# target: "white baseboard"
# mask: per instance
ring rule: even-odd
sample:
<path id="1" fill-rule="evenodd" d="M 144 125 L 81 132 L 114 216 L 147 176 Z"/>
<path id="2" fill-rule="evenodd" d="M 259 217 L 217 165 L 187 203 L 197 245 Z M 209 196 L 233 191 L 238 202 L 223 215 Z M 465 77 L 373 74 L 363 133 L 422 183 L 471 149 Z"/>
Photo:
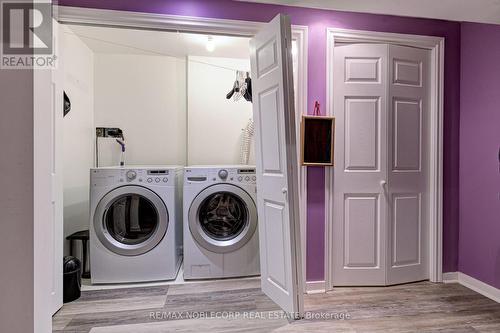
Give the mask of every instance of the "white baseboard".
<path id="1" fill-rule="evenodd" d="M 499 303 L 500 303 L 500 290 L 481 281 L 458 271 L 458 282 L 462 285 L 483 295 Z"/>
<path id="2" fill-rule="evenodd" d="M 500 303 L 500 290 L 468 275 L 460 272 L 448 272 L 443 274 L 443 283 L 458 283 L 484 296 L 489 298 L 498 303 Z M 325 281 L 306 281 L 306 293 L 309 294 L 320 293 L 324 293 L 326 289 L 325 286 Z"/>
<path id="3" fill-rule="evenodd" d="M 320 293 L 324 293 L 325 291 L 325 281 L 307 281 L 306 284 L 306 293 L 309 294 Z"/>
<path id="4" fill-rule="evenodd" d="M 458 283 L 474 291 L 499 303 L 500 303 L 500 290 L 481 281 L 466 274 L 459 272 L 449 272 L 447 273 L 443 273 L 443 283 Z"/>
<path id="5" fill-rule="evenodd" d="M 458 272 L 445 272 L 447 273 L 443 273 L 443 283 L 458 283 Z"/>
<path id="6" fill-rule="evenodd" d="M 500 290 L 468 275 L 460 272 L 450 272 L 446 273 L 443 273 L 443 283 L 458 283 L 474 291 L 499 303 L 500 303 Z"/>

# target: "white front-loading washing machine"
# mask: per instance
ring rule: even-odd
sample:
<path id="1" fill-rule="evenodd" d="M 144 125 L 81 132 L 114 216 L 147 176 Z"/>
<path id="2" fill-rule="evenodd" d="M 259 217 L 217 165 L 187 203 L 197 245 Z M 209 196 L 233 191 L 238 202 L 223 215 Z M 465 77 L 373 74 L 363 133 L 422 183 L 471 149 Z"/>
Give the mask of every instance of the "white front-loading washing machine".
<path id="1" fill-rule="evenodd" d="M 231 277 L 252 276 L 260 274 L 259 243 L 257 226 L 256 189 L 255 166 L 196 166 L 184 168 L 184 193 L 183 198 L 184 214 L 184 279 L 224 278 Z"/>
<path id="2" fill-rule="evenodd" d="M 166 280 L 175 279 L 182 260 L 182 178 L 183 168 L 179 166 L 127 166 L 117 167 L 93 168 L 90 172 L 90 259 L 92 283 L 122 283 Z"/>

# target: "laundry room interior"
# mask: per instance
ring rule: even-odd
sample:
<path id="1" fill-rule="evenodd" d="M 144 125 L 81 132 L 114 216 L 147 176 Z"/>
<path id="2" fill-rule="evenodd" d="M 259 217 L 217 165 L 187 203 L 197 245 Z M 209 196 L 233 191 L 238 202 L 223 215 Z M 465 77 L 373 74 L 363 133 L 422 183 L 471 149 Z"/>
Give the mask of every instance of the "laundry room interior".
<path id="1" fill-rule="evenodd" d="M 255 201 L 255 151 L 250 69 L 249 44 L 250 38 L 244 37 L 85 25 L 63 24 L 61 28 L 61 61 L 66 111 L 63 121 L 64 209 L 64 255 L 73 255 L 83 261 L 83 290 L 108 288 L 117 283 L 143 283 L 167 280 L 171 283 L 182 283 L 184 278 L 193 279 L 257 276 L 260 272 Z M 138 193 L 135 198 L 113 198 L 99 214 L 124 221 L 95 221 L 94 213 L 100 198 L 92 198 L 97 181 L 92 178 L 97 168 L 105 170 L 105 177 L 113 177 L 110 170 L 117 169 L 116 184 L 104 190 L 101 196 L 125 185 L 149 186 L 169 181 L 167 166 L 195 166 L 191 178 L 180 179 L 176 194 L 182 203 L 182 183 L 194 186 L 194 199 L 199 192 L 210 185 L 197 185 L 201 178 L 238 184 L 217 192 L 213 200 L 200 202 L 211 209 L 204 218 L 213 219 L 221 225 L 201 231 L 212 233 L 227 250 L 219 251 L 215 241 L 214 255 L 202 247 L 194 256 L 210 257 L 212 268 L 202 260 L 187 260 L 192 264 L 193 274 L 180 268 L 179 273 L 160 276 L 146 272 L 140 277 L 117 276 L 113 273 L 91 272 L 93 267 L 98 270 L 122 271 L 113 267 L 113 257 L 137 258 L 142 256 L 116 246 L 117 241 L 125 247 L 135 247 L 157 233 L 156 221 L 159 209 Z M 188 216 L 181 205 L 176 207 L 175 220 L 167 207 L 168 229 L 177 223 L 178 232 L 186 232 Z M 107 263 L 98 264 L 99 250 L 92 251 L 100 238 L 116 245 L 100 246 L 105 253 L 116 250 Z M 246 243 L 249 231 L 252 245 L 242 253 L 230 256 L 239 246 L 228 244 L 237 240 Z M 164 251 L 188 252 L 184 233 L 184 244 Z M 128 267 L 123 271 L 137 269 L 136 261 L 119 263 Z M 207 216 L 221 209 L 229 210 L 224 217 Z M 97 225 L 102 226 L 104 234 L 97 236 L 93 234 Z M 296 63 L 296 44 L 294 40 L 292 52 Z M 200 247 L 190 239 L 189 246 Z M 189 173 L 181 173 L 179 177 L 188 177 Z M 145 222 L 141 231 L 141 217 Z M 184 205 L 188 205 L 185 192 Z M 231 195 L 233 187 L 237 196 Z M 88 250 L 83 256 L 83 246 Z"/>
<path id="2" fill-rule="evenodd" d="M 0 264 L 0 333 L 244 332 L 441 332 L 500 332 L 500 149 L 500 0 L 314 0 L 55 0 L 0 0 L 2 22 L 0 50 L 1 220 Z"/>

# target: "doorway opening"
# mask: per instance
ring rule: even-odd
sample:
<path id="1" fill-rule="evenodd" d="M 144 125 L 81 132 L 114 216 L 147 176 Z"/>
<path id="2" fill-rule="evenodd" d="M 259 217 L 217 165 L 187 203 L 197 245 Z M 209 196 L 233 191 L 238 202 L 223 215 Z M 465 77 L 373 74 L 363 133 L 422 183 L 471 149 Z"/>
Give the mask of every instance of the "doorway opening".
<path id="1" fill-rule="evenodd" d="M 234 76 L 242 72 L 248 75 L 242 64 L 232 67 L 227 52 L 223 60 L 205 53 L 217 50 L 217 42 L 226 39 L 245 43 L 248 57 L 248 38 L 235 36 L 161 31 L 156 30 L 94 26 L 90 25 L 69 25 L 61 24 L 63 53 L 62 66 L 64 71 L 63 86 L 72 87 L 72 92 L 66 92 L 73 108 L 66 115 L 66 122 L 74 113 L 87 119 L 72 122 L 76 128 L 64 129 L 65 141 L 75 140 L 82 134 L 91 140 L 83 139 L 86 152 L 76 156 L 78 143 L 71 144 L 71 149 L 66 147 L 75 159 L 85 158 L 92 168 L 88 182 L 91 188 L 86 190 L 92 194 L 92 186 L 109 185 L 111 181 L 123 182 L 122 191 L 132 181 L 143 182 L 142 187 L 147 188 L 146 183 L 174 183 L 177 171 L 164 167 L 166 165 L 191 164 L 189 153 L 191 144 L 206 145 L 198 154 L 193 154 L 192 158 L 204 158 L 206 162 L 194 162 L 203 163 L 220 164 L 223 157 L 232 160 L 223 164 L 241 164 L 239 159 L 243 156 L 249 163 L 253 159 L 251 138 L 245 154 L 234 154 L 234 146 L 241 147 L 230 140 L 232 135 L 226 135 L 224 143 L 227 149 L 222 149 L 220 144 L 209 145 L 205 142 L 193 142 L 189 133 L 191 127 L 196 129 L 196 124 L 190 124 L 206 114 L 191 119 L 190 114 L 192 105 L 207 109 L 201 101 L 189 99 L 206 96 L 205 101 L 219 93 L 210 91 L 211 88 L 220 88 L 223 84 L 213 84 L 223 77 L 223 71 L 231 72 L 230 86 L 224 89 L 221 99 L 227 102 L 234 103 L 249 102 L 246 98 L 233 99 L 227 98 L 228 88 L 234 88 L 236 80 Z M 136 246 L 137 235 L 144 234 L 140 239 L 147 238 L 152 235 L 162 241 L 168 236 L 168 227 L 175 222 L 169 214 L 169 204 L 157 193 L 161 200 L 153 200 L 151 196 L 139 193 L 129 196 L 127 192 L 116 198 L 108 198 L 110 203 L 103 206 L 102 212 L 89 217 L 91 226 L 110 228 L 109 237 L 105 236 L 106 230 L 102 232 L 104 238 L 113 238 L 115 242 L 134 239 L 134 243 L 121 245 L 117 247 Z M 148 48 L 148 41 L 157 46 L 163 37 L 151 36 L 152 32 L 184 37 L 203 38 L 204 52 L 192 52 L 179 56 Z M 242 234 L 248 225 L 252 210 L 243 204 L 257 199 L 240 196 L 240 200 L 218 200 L 224 207 L 215 210 L 225 216 L 229 214 L 236 218 L 235 230 L 239 230 L 237 237 Z M 246 164 L 242 166 L 218 168 L 217 173 L 218 178 L 251 183 L 256 181 L 255 170 Z M 206 126 L 209 119 L 202 125 L 198 124 L 197 135 L 211 137 L 227 133 L 233 114 L 228 113 L 210 126 Z M 227 226 L 219 226 L 210 224 L 214 217 L 211 209 L 205 215 L 207 223 L 203 229 L 219 236 L 223 234 L 225 238 L 233 236 L 226 233 Z M 292 54 L 298 57 L 297 41 L 287 47 L 289 54 L 283 52 L 283 63 L 275 68 L 281 68 L 285 61 L 289 62 L 290 78 L 299 72 L 292 69 Z M 102 139 L 95 127 L 109 131 L 117 130 L 121 135 L 121 140 L 125 139 L 126 155 L 123 159 L 123 145 L 114 138 L 105 137 Z M 159 222 L 152 221 L 160 215 L 165 215 L 159 206 L 167 209 L 167 230 L 162 239 L 157 233 Z M 285 20 L 280 15 L 266 32 L 278 32 L 278 37 Z M 200 65 L 222 71 L 207 77 L 194 65 Z M 143 225 L 137 222 L 142 217 L 149 219 L 146 224 L 151 230 L 146 234 L 136 232 Z M 133 30 L 135 35 L 131 42 L 123 39 L 123 32 Z M 179 44 L 178 40 L 166 45 L 178 47 L 170 51 L 186 52 Z M 159 123 L 164 125 L 175 124 L 167 131 L 154 126 Z M 245 114 L 245 126 L 251 118 L 240 109 L 233 112 Z M 238 127 L 236 138 L 241 142 L 242 127 Z M 203 78 L 206 84 L 192 88 L 189 82 L 201 84 Z M 90 253 L 91 278 L 95 262 Z M 87 206 L 93 215 L 92 198 Z M 124 162 L 116 175 L 112 175 L 120 163 Z M 153 249 L 141 252 L 140 255 L 150 253 L 156 248 L 153 244 Z M 220 106 L 211 111 L 215 114 L 224 107 Z M 124 262 L 122 271 L 132 267 Z M 248 58 L 235 58 L 248 64 Z M 75 168 L 70 168 L 71 176 L 77 173 Z M 243 213 L 238 215 L 235 209 L 236 205 Z M 211 206 L 211 204 L 203 201 L 200 206 Z M 168 119 L 158 111 L 168 112 Z M 208 157 L 214 160 L 218 157 L 217 162 L 207 162 Z M 122 257 L 136 254 L 122 252 Z M 134 165 L 134 170 L 127 169 L 128 164 Z M 225 215 L 220 212 L 222 208 L 229 212 Z M 156 71 L 147 66 L 154 63 Z M 192 81 L 189 75 L 197 72 Z M 279 42 L 292 41 L 290 37 Z M 268 61 L 261 57 L 255 61 Z M 284 287 L 296 289 L 296 285 Z M 104 196 L 109 195 L 114 190 L 110 190 Z M 101 214 L 105 221 L 100 223 Z M 80 216 L 80 222 L 87 218 Z M 146 167 L 135 165 L 150 164 Z M 290 192 L 290 197 L 295 196 L 294 192 Z M 142 142 L 142 150 L 137 143 Z M 95 286 L 85 286 L 90 290 Z M 129 98 L 138 95 L 142 98 Z M 66 188 L 66 192 L 71 194 L 70 189 Z M 107 283 L 101 280 L 95 283 Z M 94 289 L 103 289 L 100 285 Z M 243 189 L 248 194 L 252 191 Z M 96 124 L 98 118 L 102 123 Z M 140 60 L 145 56 L 148 60 Z M 293 62 L 300 63 L 297 58 Z M 297 190 L 294 184 L 293 191 Z M 90 236 L 92 244 L 92 231 Z M 236 226 L 245 225 L 241 228 Z M 114 289 L 117 285 L 109 288 Z"/>

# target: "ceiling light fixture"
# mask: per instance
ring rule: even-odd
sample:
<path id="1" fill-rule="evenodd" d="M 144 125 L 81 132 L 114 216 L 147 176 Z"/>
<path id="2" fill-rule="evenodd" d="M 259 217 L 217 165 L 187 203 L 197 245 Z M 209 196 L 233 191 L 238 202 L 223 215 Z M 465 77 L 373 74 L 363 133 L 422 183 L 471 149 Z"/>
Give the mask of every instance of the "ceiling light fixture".
<path id="1" fill-rule="evenodd" d="M 212 52 L 215 50 L 215 44 L 214 40 L 212 36 L 208 36 L 206 46 L 207 51 Z"/>

